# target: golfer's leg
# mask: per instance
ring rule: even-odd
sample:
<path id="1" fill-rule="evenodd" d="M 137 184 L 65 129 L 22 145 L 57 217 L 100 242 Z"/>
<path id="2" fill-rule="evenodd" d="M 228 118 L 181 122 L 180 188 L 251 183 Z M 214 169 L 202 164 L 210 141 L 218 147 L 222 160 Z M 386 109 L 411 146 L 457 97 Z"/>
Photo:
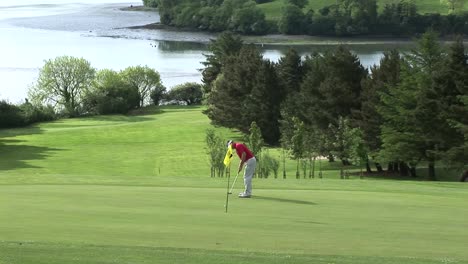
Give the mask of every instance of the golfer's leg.
<path id="1" fill-rule="evenodd" d="M 247 195 L 251 195 L 252 193 L 252 180 L 256 165 L 256 161 L 255 158 L 252 158 L 247 161 L 245 170 L 244 175 L 245 194 Z"/>

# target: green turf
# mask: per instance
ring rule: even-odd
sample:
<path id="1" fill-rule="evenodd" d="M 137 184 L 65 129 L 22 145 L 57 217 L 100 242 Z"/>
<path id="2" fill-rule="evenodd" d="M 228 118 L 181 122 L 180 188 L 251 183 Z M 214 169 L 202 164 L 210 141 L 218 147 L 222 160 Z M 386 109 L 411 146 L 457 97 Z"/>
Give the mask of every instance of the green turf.
<path id="1" fill-rule="evenodd" d="M 206 263 L 200 260 L 187 260 L 198 249 L 202 250 L 201 255 L 214 255 L 213 263 L 217 262 L 217 257 L 224 256 L 224 263 L 233 263 L 231 256 L 246 257 L 253 264 L 258 257 L 266 264 L 273 256 L 284 258 L 288 255 L 295 259 L 292 263 L 308 263 L 316 257 L 329 261 L 335 256 L 341 256 L 343 263 L 373 263 L 368 260 L 408 258 L 406 263 L 424 263 L 421 259 L 435 261 L 449 259 L 461 263 L 468 260 L 468 255 L 464 249 L 468 235 L 466 220 L 468 216 L 468 210 L 464 205 L 467 197 L 465 188 L 456 184 L 441 186 L 414 184 L 403 185 L 391 191 L 373 191 L 372 185 L 357 187 L 353 190 L 326 190 L 340 187 L 342 181 L 328 180 L 324 189 L 302 190 L 281 190 L 259 189 L 252 200 L 232 198 L 228 214 L 224 213 L 224 194 L 222 186 L 218 188 L 150 187 L 74 185 L 28 186 L 0 186 L 2 200 L 10 203 L 2 204 L 0 220 L 1 248 L 6 248 L 4 259 L 12 259 L 14 263 L 34 263 L 35 258 L 48 251 L 63 251 L 63 258 L 74 256 L 81 260 L 75 263 L 91 263 L 80 259 L 88 255 L 97 256 L 102 251 L 121 260 L 131 258 L 133 249 L 148 253 L 140 257 L 141 261 L 150 260 L 154 249 L 163 259 L 180 256 L 188 263 Z M 29 262 L 23 262 L 22 258 L 30 258 Z M 419 193 L 413 193 L 412 188 L 417 188 Z M 26 250 L 29 254 L 21 254 L 22 250 Z M 262 253 L 259 257 L 255 252 Z"/>
<path id="2" fill-rule="evenodd" d="M 204 138 L 209 121 L 201 112 L 202 108 L 176 107 L 146 115 L 134 116 L 113 116 L 70 119 L 40 124 L 29 128 L 0 130 L 0 263 L 270 263 L 467 263 L 468 220 L 468 185 L 455 182 L 404 181 L 364 179 L 354 176 L 349 180 L 339 180 L 339 163 L 322 162 L 326 170 L 324 179 L 294 179 L 294 162 L 288 160 L 287 179 L 254 179 L 254 198 L 241 200 L 234 195 L 230 197 L 229 212 L 225 214 L 226 178 L 210 178 Z M 226 138 L 239 135 L 226 129 L 216 128 Z M 242 190 L 241 178 L 236 184 L 235 193 Z M 272 150 L 270 154 L 278 156 L 278 150 Z"/>

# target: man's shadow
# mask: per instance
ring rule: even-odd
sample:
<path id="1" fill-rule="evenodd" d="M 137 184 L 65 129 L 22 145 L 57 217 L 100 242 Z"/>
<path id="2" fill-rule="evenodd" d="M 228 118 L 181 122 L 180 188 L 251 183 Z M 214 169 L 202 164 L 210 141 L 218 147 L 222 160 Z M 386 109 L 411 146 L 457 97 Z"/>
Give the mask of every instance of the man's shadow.
<path id="1" fill-rule="evenodd" d="M 264 200 L 280 202 L 289 203 L 299 204 L 306 205 L 317 205 L 316 203 L 308 201 L 298 200 L 288 199 L 272 197 L 258 196 L 253 196 L 254 199 Z"/>

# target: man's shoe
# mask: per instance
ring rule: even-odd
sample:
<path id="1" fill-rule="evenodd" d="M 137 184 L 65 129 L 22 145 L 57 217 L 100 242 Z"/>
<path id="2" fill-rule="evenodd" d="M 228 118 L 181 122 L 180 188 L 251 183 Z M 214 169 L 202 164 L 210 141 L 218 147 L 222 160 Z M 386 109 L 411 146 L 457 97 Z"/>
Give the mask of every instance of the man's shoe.
<path id="1" fill-rule="evenodd" d="M 241 193 L 239 193 L 238 197 L 241 198 L 251 198 L 251 195 L 249 194 L 247 194 L 243 192 Z"/>

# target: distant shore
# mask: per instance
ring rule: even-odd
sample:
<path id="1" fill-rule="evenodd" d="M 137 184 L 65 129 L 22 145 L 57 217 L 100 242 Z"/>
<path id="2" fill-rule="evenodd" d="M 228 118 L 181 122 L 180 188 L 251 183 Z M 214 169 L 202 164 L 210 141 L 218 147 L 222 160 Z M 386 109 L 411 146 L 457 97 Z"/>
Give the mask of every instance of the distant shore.
<path id="1" fill-rule="evenodd" d="M 418 37 L 403 37 L 381 36 L 362 36 L 344 37 L 322 36 L 294 35 L 270 34 L 271 35 L 251 36 L 242 35 L 243 42 L 261 45 L 281 46 L 288 45 L 294 46 L 319 45 L 337 45 L 341 44 L 352 45 L 414 45 L 414 40 Z M 185 28 L 179 28 L 162 24 L 158 22 L 144 25 L 132 26 L 126 28 L 133 29 L 164 30 L 178 32 L 201 32 L 206 33 L 206 31 L 197 30 Z M 123 11 L 142 11 L 157 12 L 157 8 L 150 8 L 142 6 L 132 6 L 119 9 Z M 452 42 L 453 38 L 449 37 L 445 37 L 441 40 L 446 43 Z M 468 46 L 468 37 L 464 40 Z"/>

